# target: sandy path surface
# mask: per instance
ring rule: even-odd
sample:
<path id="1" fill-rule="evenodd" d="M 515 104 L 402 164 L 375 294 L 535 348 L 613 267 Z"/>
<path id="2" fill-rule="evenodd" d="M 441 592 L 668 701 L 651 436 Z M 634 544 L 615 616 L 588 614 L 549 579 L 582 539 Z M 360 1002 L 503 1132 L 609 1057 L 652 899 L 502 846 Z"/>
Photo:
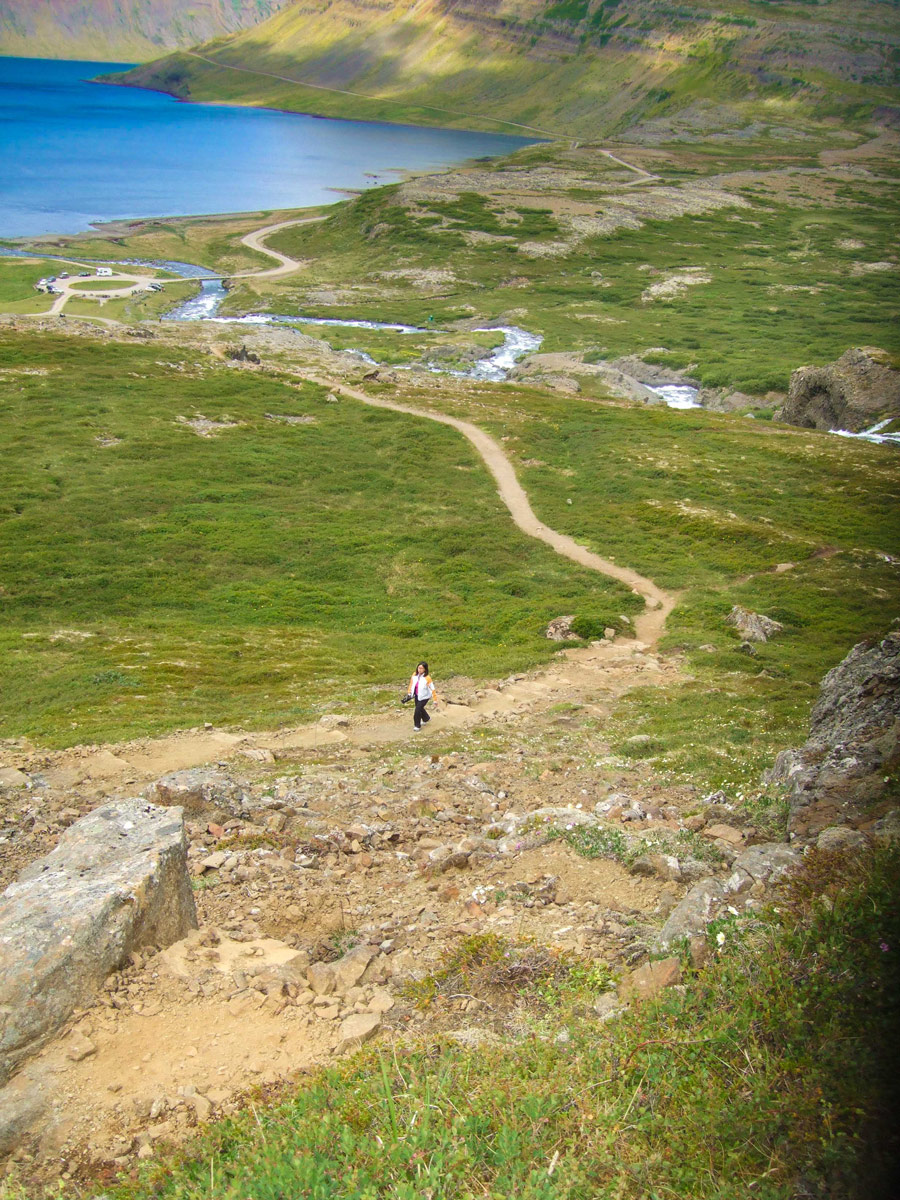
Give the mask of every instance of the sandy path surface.
<path id="1" fill-rule="evenodd" d="M 235 273 L 229 277 L 233 279 L 244 278 L 272 278 L 286 275 L 303 267 L 303 263 L 268 247 L 263 243 L 268 236 L 282 229 L 326 220 L 325 216 L 318 216 L 285 221 L 267 226 L 246 235 L 241 239 L 241 243 L 251 249 L 274 258 L 278 261 L 279 266 L 261 271 L 248 271 Z"/>
<path id="2" fill-rule="evenodd" d="M 647 610 L 637 618 L 635 627 L 638 638 L 645 643 L 654 643 L 662 632 L 666 618 L 676 602 L 677 597 L 664 591 L 651 581 L 631 569 L 619 566 L 585 548 L 567 535 L 559 533 L 540 521 L 534 512 L 511 464 L 497 441 L 475 425 L 457 418 L 370 396 L 358 389 L 324 380 L 316 380 L 322 384 L 369 405 L 439 422 L 458 430 L 474 445 L 497 484 L 499 494 L 518 528 L 528 535 L 544 542 L 561 555 L 579 564 L 621 582 L 643 597 Z"/>

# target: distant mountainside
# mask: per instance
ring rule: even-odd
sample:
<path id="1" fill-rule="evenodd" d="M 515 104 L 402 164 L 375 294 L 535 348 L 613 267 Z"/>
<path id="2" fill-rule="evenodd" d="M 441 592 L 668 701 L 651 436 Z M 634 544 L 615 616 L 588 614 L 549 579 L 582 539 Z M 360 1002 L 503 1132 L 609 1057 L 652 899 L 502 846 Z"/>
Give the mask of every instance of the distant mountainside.
<path id="1" fill-rule="evenodd" d="M 897 104 L 896 77 L 900 35 L 896 0 L 717 0 L 712 4 L 663 0 L 331 0 L 327 3 L 299 0 L 255 28 L 140 67 L 124 77 L 124 82 L 162 89 L 185 98 L 216 99 L 325 114 L 515 131 L 515 124 L 586 138 L 608 135 L 647 121 L 668 121 L 690 108 L 687 120 L 703 130 L 752 123 L 764 105 L 767 121 L 860 117 Z"/>
<path id="2" fill-rule="evenodd" d="M 99 61 L 143 60 L 158 57 L 161 53 L 234 33 L 264 21 L 285 6 L 290 0 L 109 0 L 0 0 L 0 55 L 83 59 Z"/>

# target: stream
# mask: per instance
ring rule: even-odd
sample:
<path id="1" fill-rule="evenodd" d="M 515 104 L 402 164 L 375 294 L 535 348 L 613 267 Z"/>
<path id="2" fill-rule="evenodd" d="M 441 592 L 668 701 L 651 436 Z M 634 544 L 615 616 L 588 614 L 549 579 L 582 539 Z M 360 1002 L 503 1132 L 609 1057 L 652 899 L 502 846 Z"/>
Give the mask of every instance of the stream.
<path id="1" fill-rule="evenodd" d="M 442 330 L 398 323 L 382 322 L 363 319 L 310 317 L 273 314 L 251 314 L 240 317 L 221 317 L 216 314 L 227 293 L 220 278 L 202 277 L 200 292 L 168 313 L 165 319 L 171 321 L 201 321 L 240 325 L 308 325 L 390 331 L 402 334 L 434 334 Z M 516 362 L 540 348 L 542 337 L 515 326 L 481 327 L 473 332 L 501 332 L 504 338 L 502 345 L 464 371 L 445 368 L 433 363 L 425 364 L 429 372 L 496 382 L 505 381 Z M 371 355 L 359 350 L 350 350 L 372 366 L 381 366 Z M 414 369 L 407 365 L 394 364 L 390 369 Z"/>
<path id="2" fill-rule="evenodd" d="M 272 314 L 252 314 L 241 317 L 219 317 L 218 311 L 227 294 L 221 278 L 209 269 L 195 264 L 172 260 L 127 259 L 123 260 L 74 260 L 66 256 L 40 253 L 39 257 L 62 262 L 78 262 L 88 266 L 111 265 L 133 265 L 165 270 L 187 279 L 200 280 L 200 292 L 171 310 L 163 319 L 178 322 L 199 320 L 227 324 L 268 325 L 309 325 L 391 331 L 403 334 L 422 334 L 442 332 L 438 329 L 370 320 L 309 317 Z M 520 360 L 539 349 L 543 338 L 518 327 L 497 325 L 477 328 L 474 332 L 502 332 L 504 343 L 466 370 L 455 370 L 432 363 L 425 364 L 425 369 L 432 373 L 502 383 Z M 698 389 L 682 384 L 664 384 L 655 386 L 646 385 L 671 408 L 684 410 L 703 407 L 698 403 Z M 858 433 L 842 430 L 829 431 L 838 436 L 881 444 L 900 445 L 900 432 L 884 432 L 893 421 L 889 417 Z M 0 246 L 0 257 L 36 257 L 35 252 Z M 363 350 L 349 350 L 355 355 L 375 367 L 382 365 Z M 392 364 L 391 369 L 415 369 L 410 365 Z"/>

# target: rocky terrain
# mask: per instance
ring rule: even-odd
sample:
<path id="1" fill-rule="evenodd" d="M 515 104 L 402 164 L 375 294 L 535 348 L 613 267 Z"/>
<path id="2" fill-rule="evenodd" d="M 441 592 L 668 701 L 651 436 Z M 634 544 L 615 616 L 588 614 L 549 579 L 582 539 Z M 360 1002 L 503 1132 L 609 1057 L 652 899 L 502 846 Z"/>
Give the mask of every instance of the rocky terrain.
<path id="1" fill-rule="evenodd" d="M 780 415 L 785 422 L 808 428 L 860 432 L 879 422 L 900 417 L 900 373 L 893 366 L 889 355 L 874 347 L 849 349 L 836 362 L 820 367 L 801 367 L 791 375 L 789 395 Z"/>
<path id="2" fill-rule="evenodd" d="M 695 966 L 712 952 L 703 931 L 713 915 L 759 905 L 811 840 L 827 846 L 897 833 L 890 788 L 872 788 L 854 808 L 823 805 L 812 822 L 807 804 L 822 783 L 790 768 L 797 762 L 846 761 L 852 745 L 862 775 L 884 777 L 896 768 L 896 633 L 877 646 L 859 647 L 825 680 L 809 748 L 781 759 L 775 773 L 807 798 L 793 808 L 791 842 L 773 842 L 736 797 L 663 783 L 647 763 L 613 754 L 590 717 L 602 708 L 604 675 L 619 688 L 669 675 L 678 665 L 632 642 L 564 652 L 548 671 L 453 697 L 474 719 L 451 737 L 439 714 L 422 740 L 405 738 L 406 721 L 356 722 L 338 715 L 322 718 L 324 745 L 303 747 L 298 734 L 221 740 L 219 762 L 152 777 L 152 745 L 144 744 L 143 772 L 133 745 L 40 755 L 21 742 L 4 746 L 2 880 L 20 880 L 3 895 L 2 921 L 31 882 L 78 877 L 78 848 L 95 840 L 97 823 L 184 822 L 181 875 L 192 882 L 198 929 L 190 916 L 122 943 L 114 970 L 56 1018 L 57 1033 L 21 1064 L 4 1090 L 0 1150 L 27 1171 L 56 1175 L 125 1165 L 190 1135 L 197 1125 L 235 1108 L 252 1089 L 277 1086 L 375 1036 L 408 1040 L 439 1032 L 467 1045 L 514 1038 L 528 1026 L 528 1001 L 511 988 L 440 990 L 441 969 L 458 948 L 487 937 L 508 948 L 494 978 L 528 978 L 540 961 L 583 961 L 607 971 L 617 987 L 597 1001 L 598 1022 L 636 998 L 682 981 L 682 958 L 663 955 L 686 940 Z M 181 886 L 152 867 L 134 891 L 138 917 Z M 218 731 L 199 730 L 183 735 L 181 761 L 212 745 Z M 83 947 L 96 949 L 107 937 L 109 914 L 83 926 Z M 57 897 L 66 914 L 75 909 L 71 882 Z M 178 739 L 168 739 L 164 753 L 176 764 Z"/>

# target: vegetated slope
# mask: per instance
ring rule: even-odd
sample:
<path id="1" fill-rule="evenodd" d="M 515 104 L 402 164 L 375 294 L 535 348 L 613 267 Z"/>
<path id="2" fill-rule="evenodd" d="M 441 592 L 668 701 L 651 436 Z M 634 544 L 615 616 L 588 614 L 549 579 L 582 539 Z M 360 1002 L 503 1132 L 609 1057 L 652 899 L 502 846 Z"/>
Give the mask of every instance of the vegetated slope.
<path id="1" fill-rule="evenodd" d="M 92 0 L 90 4 L 61 0 L 0 0 L 0 54 L 30 57 L 72 58 L 97 61 L 153 58 L 163 52 L 245 29 L 267 19 L 283 7 L 288 0 L 203 0 L 202 4 L 184 4 L 177 0 L 131 0 L 127 5 L 113 0 Z"/>
<path id="2" fill-rule="evenodd" d="M 707 99 L 730 106 L 725 124 L 744 124 L 756 101 L 767 100 L 788 120 L 803 115 L 871 116 L 873 108 L 891 103 L 898 40 L 893 5 L 879 0 L 826 0 L 779 5 L 751 0 L 726 0 L 715 7 L 646 0 L 338 0 L 327 6 L 306 2 L 292 5 L 255 29 L 137 69 L 124 77 L 126 82 L 162 89 L 185 98 L 218 99 L 338 115 L 483 128 L 518 124 L 582 138 L 621 131 L 648 117 L 665 116 Z"/>

